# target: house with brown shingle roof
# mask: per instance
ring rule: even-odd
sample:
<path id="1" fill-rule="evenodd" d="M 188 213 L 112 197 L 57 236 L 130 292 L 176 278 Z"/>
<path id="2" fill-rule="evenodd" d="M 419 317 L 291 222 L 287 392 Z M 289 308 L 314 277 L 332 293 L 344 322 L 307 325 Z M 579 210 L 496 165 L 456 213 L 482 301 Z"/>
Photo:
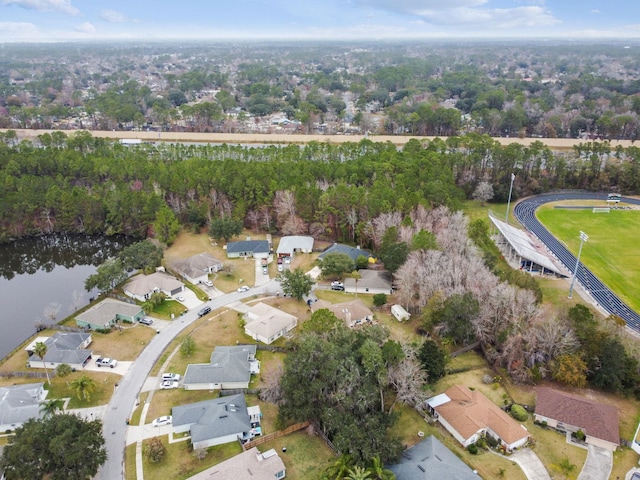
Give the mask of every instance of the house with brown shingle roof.
<path id="1" fill-rule="evenodd" d="M 596 402 L 582 397 L 545 387 L 539 387 L 537 391 L 535 412 L 534 417 L 537 421 L 546 422 L 548 426 L 563 431 L 574 432 L 581 430 L 586 434 L 585 442 L 612 451 L 620 444 L 618 411 L 616 407 Z"/>
<path id="2" fill-rule="evenodd" d="M 465 447 L 475 442 L 483 435 L 488 435 L 500 441 L 503 447 L 509 451 L 524 446 L 527 442 L 530 436 L 526 428 L 517 422 L 480 392 L 476 390 L 472 391 L 465 386 L 457 385 L 448 389 L 445 393 L 432 398 L 427 401 L 428 405 L 437 415 L 437 420 Z"/>
<path id="3" fill-rule="evenodd" d="M 365 303 L 358 299 L 354 299 L 356 300 L 336 304 L 332 304 L 323 300 L 318 300 L 311 305 L 312 312 L 325 308 L 332 312 L 336 317 L 344 322 L 347 327 L 353 327 L 373 320 L 373 312 L 367 307 Z"/>

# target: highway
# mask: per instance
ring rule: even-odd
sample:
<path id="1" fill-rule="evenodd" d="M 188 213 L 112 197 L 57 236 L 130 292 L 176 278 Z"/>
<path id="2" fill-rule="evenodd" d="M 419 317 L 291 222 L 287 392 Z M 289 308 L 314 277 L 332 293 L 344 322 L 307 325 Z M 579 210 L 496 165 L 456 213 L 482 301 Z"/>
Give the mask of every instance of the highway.
<path id="1" fill-rule="evenodd" d="M 607 200 L 607 193 L 565 192 L 539 195 L 522 200 L 514 208 L 514 214 L 517 220 L 528 230 L 540 239 L 558 260 L 562 262 L 570 272 L 574 273 L 577 258 L 537 220 L 535 213 L 537 208 L 546 203 L 564 200 Z M 640 315 L 627 306 L 620 298 L 603 283 L 581 262 L 577 272 L 576 279 L 581 285 L 601 307 L 611 314 L 616 315 L 624 319 L 628 327 L 640 333 Z M 640 200 L 622 196 L 621 203 L 640 205 Z M 579 232 L 575 232 L 577 238 Z"/>

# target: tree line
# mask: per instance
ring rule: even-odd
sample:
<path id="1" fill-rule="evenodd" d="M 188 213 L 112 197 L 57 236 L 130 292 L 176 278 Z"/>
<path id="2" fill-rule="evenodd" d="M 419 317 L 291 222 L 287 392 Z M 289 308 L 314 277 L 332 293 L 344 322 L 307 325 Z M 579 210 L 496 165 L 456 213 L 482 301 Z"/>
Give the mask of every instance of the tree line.
<path id="1" fill-rule="evenodd" d="M 401 150 L 392 145 L 364 140 L 358 143 L 335 145 L 316 143 L 301 147 L 293 145 L 252 148 L 237 146 L 154 145 L 126 146 L 82 132 L 67 135 L 61 132 L 42 135 L 34 142 L 17 142 L 15 132 L 7 131 L 0 140 L 0 242 L 27 236 L 60 232 L 116 235 L 144 238 L 155 235 L 163 242 L 171 242 L 181 225 L 196 229 L 216 224 L 221 219 L 240 221 L 251 229 L 288 234 L 308 233 L 317 237 L 372 246 L 376 240 L 372 218 L 395 210 L 403 215 L 420 205 L 429 208 L 442 205 L 457 209 L 465 198 L 471 198 L 481 181 L 491 184 L 495 201 L 507 200 L 511 172 L 517 175 L 512 198 L 560 188 L 615 189 L 627 193 L 638 191 L 640 151 L 637 147 L 612 149 L 608 143 L 585 142 L 570 152 L 553 152 L 539 141 L 527 148 L 513 143 L 505 148 L 489 137 L 474 134 L 423 143 L 411 139 Z"/>

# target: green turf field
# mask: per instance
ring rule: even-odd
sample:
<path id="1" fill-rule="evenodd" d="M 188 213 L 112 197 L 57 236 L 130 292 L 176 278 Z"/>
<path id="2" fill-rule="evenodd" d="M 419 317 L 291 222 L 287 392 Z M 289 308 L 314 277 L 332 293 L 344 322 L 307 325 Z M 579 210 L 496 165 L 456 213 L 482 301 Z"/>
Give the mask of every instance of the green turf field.
<path id="1" fill-rule="evenodd" d="M 635 311 L 640 313 L 640 297 L 637 293 L 640 286 L 640 210 L 613 210 L 609 213 L 593 213 L 591 209 L 583 210 L 553 209 L 553 204 L 547 204 L 537 210 L 537 217 L 554 236 L 564 242 L 573 254 L 577 255 L 580 243 L 580 231 L 585 232 L 589 237 L 583 248 L 580 260 L 602 281 Z"/>

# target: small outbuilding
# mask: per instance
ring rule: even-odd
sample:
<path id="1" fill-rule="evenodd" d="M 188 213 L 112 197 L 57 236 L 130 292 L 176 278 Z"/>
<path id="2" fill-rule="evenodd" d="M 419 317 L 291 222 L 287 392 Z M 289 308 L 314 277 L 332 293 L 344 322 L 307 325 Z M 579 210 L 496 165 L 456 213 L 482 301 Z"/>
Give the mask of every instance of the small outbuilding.
<path id="1" fill-rule="evenodd" d="M 405 310 L 401 305 L 396 304 L 391 306 L 391 314 L 399 321 L 409 321 L 411 316 L 410 313 Z"/>

